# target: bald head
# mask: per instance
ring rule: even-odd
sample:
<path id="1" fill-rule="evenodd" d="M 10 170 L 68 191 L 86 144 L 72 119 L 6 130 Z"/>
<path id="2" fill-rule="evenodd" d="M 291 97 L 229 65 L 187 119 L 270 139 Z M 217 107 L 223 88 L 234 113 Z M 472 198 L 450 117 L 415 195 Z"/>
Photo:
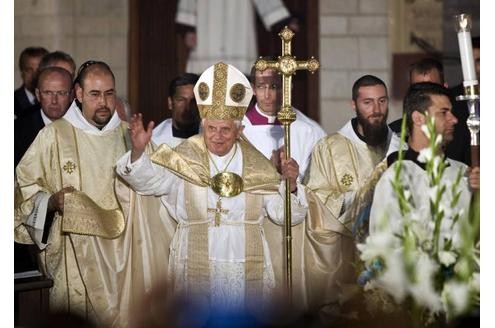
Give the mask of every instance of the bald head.
<path id="1" fill-rule="evenodd" d="M 85 87 L 84 84 L 88 77 L 88 75 L 92 75 L 99 76 L 109 75 L 115 84 L 115 78 L 113 73 L 110 68 L 106 63 L 99 61 L 88 61 L 81 65 L 78 71 L 78 75 L 75 82 L 79 83 L 83 89 Z"/>
<path id="2" fill-rule="evenodd" d="M 49 67 L 40 71 L 37 81 L 37 87 L 35 91 L 37 99 L 39 100 L 43 113 L 51 120 L 56 120 L 64 115 L 73 99 L 72 86 L 72 75 L 66 70 L 59 67 Z"/>
<path id="3" fill-rule="evenodd" d="M 102 129 L 110 120 L 115 110 L 116 104 L 115 78 L 110 68 L 106 63 L 102 62 L 89 61 L 85 63 L 80 67 L 76 81 L 75 89 L 77 99 L 81 105 L 82 114 L 89 123 L 100 129 Z"/>

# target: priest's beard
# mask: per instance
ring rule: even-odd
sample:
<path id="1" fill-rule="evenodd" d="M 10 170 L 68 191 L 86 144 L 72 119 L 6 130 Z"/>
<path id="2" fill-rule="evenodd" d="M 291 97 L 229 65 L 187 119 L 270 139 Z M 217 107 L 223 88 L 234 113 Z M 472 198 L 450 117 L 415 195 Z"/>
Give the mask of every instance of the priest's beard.
<path id="1" fill-rule="evenodd" d="M 369 118 L 381 117 L 382 119 L 378 122 L 371 122 L 365 117 L 361 114 L 359 110 L 356 110 L 358 124 L 362 127 L 363 131 L 363 136 L 366 143 L 370 146 L 377 146 L 385 143 L 387 139 L 388 133 L 387 118 L 387 114 L 374 114 Z"/>
<path id="2" fill-rule="evenodd" d="M 96 110 L 92 118 L 93 121 L 100 130 L 109 122 L 112 117 L 112 113 L 110 109 L 107 107 L 103 107 Z M 106 114 L 104 115 L 101 114 Z"/>

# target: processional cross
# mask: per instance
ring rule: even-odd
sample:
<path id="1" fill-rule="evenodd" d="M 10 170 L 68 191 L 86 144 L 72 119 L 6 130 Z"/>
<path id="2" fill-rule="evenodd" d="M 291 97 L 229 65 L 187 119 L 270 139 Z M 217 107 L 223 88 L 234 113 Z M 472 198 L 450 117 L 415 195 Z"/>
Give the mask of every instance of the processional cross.
<path id="1" fill-rule="evenodd" d="M 279 34 L 282 41 L 282 55 L 278 57 L 278 61 L 268 61 L 261 58 L 256 61 L 255 66 L 256 70 L 261 71 L 268 69 L 272 69 L 283 75 L 283 80 L 282 84 L 283 92 L 283 97 L 282 108 L 277 115 L 278 120 L 283 124 L 284 130 L 284 141 L 285 155 L 286 159 L 290 159 L 290 125 L 296 118 L 296 114 L 291 105 L 291 97 L 292 75 L 298 70 L 307 70 L 313 73 L 318 69 L 320 65 L 318 61 L 313 57 L 306 61 L 302 61 L 296 60 L 296 57 L 291 55 L 291 41 L 295 33 L 286 26 L 282 30 Z M 284 223 L 285 241 L 286 263 L 286 282 L 289 299 L 292 299 L 292 247 L 291 224 L 291 189 L 289 180 L 286 178 L 285 203 L 285 218 Z"/>
<path id="2" fill-rule="evenodd" d="M 226 209 L 222 209 L 221 198 L 219 198 L 216 204 L 216 208 L 208 208 L 207 211 L 209 213 L 213 213 L 215 214 L 214 218 L 215 224 L 215 226 L 219 226 L 220 224 L 221 216 L 222 214 L 226 214 L 230 211 Z"/>

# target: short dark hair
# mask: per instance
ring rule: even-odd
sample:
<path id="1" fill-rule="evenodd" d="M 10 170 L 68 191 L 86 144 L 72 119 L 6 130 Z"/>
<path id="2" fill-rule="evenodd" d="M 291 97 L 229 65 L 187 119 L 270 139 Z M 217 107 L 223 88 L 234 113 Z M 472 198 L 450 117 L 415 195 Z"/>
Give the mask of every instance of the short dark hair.
<path id="1" fill-rule="evenodd" d="M 352 100 L 356 102 L 359 93 L 359 89 L 362 87 L 379 85 L 383 85 L 386 91 L 388 89 L 387 88 L 384 82 L 379 78 L 375 76 L 371 75 L 364 75 L 354 82 L 352 89 Z"/>
<path id="2" fill-rule="evenodd" d="M 418 83 L 415 83 L 409 86 L 408 90 L 403 102 L 403 112 L 405 113 L 407 126 L 409 133 L 412 129 L 412 116 L 413 112 L 417 111 L 424 114 L 432 104 L 431 96 L 436 95 L 441 95 L 445 96 L 450 99 L 449 90 L 442 85 L 436 83 L 430 82 L 422 82 Z"/>
<path id="3" fill-rule="evenodd" d="M 62 51 L 55 51 L 45 55 L 40 62 L 38 70 L 40 70 L 40 71 L 45 68 L 51 66 L 53 66 L 56 62 L 61 61 L 69 63 L 72 68 L 72 69 L 75 73 L 76 67 L 76 66 L 75 62 L 72 57 L 68 54 Z"/>
<path id="4" fill-rule="evenodd" d="M 175 95 L 177 87 L 187 85 L 195 85 L 199 78 L 199 75 L 192 73 L 185 73 L 183 74 L 178 76 L 171 81 L 169 85 L 169 97 L 173 97 Z"/>
<path id="5" fill-rule="evenodd" d="M 37 82 L 36 87 L 39 88 L 39 84 L 41 80 L 42 80 L 44 76 L 54 72 L 56 72 L 64 76 L 68 80 L 69 84 L 70 90 L 72 89 L 72 75 L 65 69 L 60 67 L 54 66 L 48 66 L 38 71 L 37 78 Z"/>
<path id="6" fill-rule="evenodd" d="M 254 62 L 251 68 L 249 79 L 252 84 L 254 84 L 255 83 L 256 73 L 255 63 Z M 278 56 L 271 55 L 269 56 L 262 56 L 257 59 L 262 59 L 268 61 L 276 61 L 278 60 Z"/>
<path id="7" fill-rule="evenodd" d="M 433 70 L 437 70 L 439 74 L 441 81 L 442 85 L 444 82 L 444 75 L 443 66 L 441 62 L 436 59 L 431 57 L 427 57 L 422 59 L 415 63 L 411 64 L 409 68 L 410 80 L 412 80 L 412 73 L 416 73 L 424 75 L 428 73 Z"/>
<path id="8" fill-rule="evenodd" d="M 112 71 L 109 66 L 109 65 L 102 61 L 98 61 L 90 60 L 84 63 L 79 67 L 76 79 L 75 78 L 74 84 L 78 83 L 81 87 L 83 87 L 83 83 L 86 77 L 89 73 L 94 71 L 96 70 L 100 70 L 109 74 L 112 78 L 115 83 L 115 77 Z"/>
<path id="9" fill-rule="evenodd" d="M 42 57 L 48 54 L 48 50 L 42 47 L 28 47 L 23 50 L 20 55 L 19 60 L 19 68 L 22 72 L 25 68 L 25 64 L 28 58 L 37 57 Z"/>

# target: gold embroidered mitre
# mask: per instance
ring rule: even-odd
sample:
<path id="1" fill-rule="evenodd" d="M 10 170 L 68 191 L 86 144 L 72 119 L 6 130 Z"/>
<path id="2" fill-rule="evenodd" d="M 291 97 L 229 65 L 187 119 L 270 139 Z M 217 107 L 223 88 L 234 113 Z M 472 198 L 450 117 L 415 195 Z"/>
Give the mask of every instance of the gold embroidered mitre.
<path id="1" fill-rule="evenodd" d="M 253 92 L 249 82 L 245 75 L 233 66 L 220 62 L 204 70 L 194 88 L 194 92 L 200 115 L 202 119 L 242 120 L 253 94 Z"/>

